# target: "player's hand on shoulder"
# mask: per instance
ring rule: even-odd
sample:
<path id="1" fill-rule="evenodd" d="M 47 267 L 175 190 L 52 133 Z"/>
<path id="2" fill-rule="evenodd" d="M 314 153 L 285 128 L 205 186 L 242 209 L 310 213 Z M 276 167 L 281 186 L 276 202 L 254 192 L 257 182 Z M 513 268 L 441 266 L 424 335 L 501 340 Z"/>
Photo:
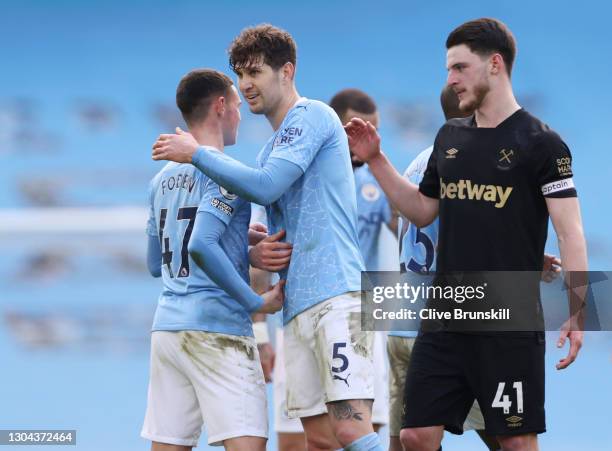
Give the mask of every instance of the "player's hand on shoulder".
<path id="1" fill-rule="evenodd" d="M 184 131 L 177 127 L 176 130 L 177 134 L 161 134 L 153 145 L 152 160 L 167 160 L 182 163 L 191 163 L 193 155 L 198 148 L 198 144 L 194 137 L 189 133 Z"/>
<path id="2" fill-rule="evenodd" d="M 284 287 L 286 282 L 285 280 L 281 280 L 268 291 L 262 295 L 264 302 L 262 306 L 258 311 L 258 313 L 274 313 L 278 311 L 283 307 L 284 299 Z"/>
<path id="3" fill-rule="evenodd" d="M 344 127 L 348 137 L 349 147 L 352 152 L 362 161 L 367 162 L 380 153 L 380 137 L 375 127 L 370 122 L 366 122 L 359 118 L 352 118 Z"/>
<path id="4" fill-rule="evenodd" d="M 285 237 L 285 231 L 282 230 L 274 234 L 267 236 L 256 244 L 249 252 L 249 260 L 251 265 L 257 268 L 272 272 L 277 272 L 287 267 L 290 261 L 292 250 L 292 244 L 280 241 Z"/>

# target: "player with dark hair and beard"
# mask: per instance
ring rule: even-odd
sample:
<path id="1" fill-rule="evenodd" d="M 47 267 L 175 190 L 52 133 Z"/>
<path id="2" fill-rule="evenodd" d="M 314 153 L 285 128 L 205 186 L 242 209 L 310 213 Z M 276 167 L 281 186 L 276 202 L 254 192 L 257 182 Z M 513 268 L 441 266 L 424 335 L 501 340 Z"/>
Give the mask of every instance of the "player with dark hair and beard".
<path id="1" fill-rule="evenodd" d="M 587 256 L 578 200 L 572 176 L 570 151 L 558 134 L 522 108 L 515 99 L 510 76 L 516 51 L 515 39 L 509 29 L 498 20 L 485 18 L 467 22 L 455 29 L 447 39 L 447 83 L 457 93 L 461 110 L 475 110 L 471 117 L 449 120 L 439 131 L 422 181 L 418 186 L 404 179 L 392 166 L 380 149 L 380 139 L 374 126 L 358 119 L 352 120 L 346 127 L 352 152 L 367 163 L 393 205 L 418 228 L 428 225 L 439 215 L 437 274 L 472 271 L 541 271 L 549 216 L 555 229 L 565 270 L 575 274 L 587 271 Z M 412 400 L 406 407 L 400 438 L 405 450 L 438 450 L 445 429 L 454 433 L 462 433 L 462 424 L 475 398 L 482 408 L 487 435 L 495 435 L 503 450 L 538 450 L 537 434 L 545 431 L 544 402 L 544 332 L 458 332 L 455 327 L 459 321 L 450 320 L 445 331 L 433 332 L 421 330 L 416 340 L 407 377 L 405 398 Z M 584 337 L 573 316 L 562 330 L 557 346 L 562 347 L 568 337 L 571 346 L 568 355 L 557 364 L 557 369 L 565 368 L 575 361 Z M 539 305 L 539 293 L 530 293 L 535 301 L 529 306 L 535 314 Z"/>

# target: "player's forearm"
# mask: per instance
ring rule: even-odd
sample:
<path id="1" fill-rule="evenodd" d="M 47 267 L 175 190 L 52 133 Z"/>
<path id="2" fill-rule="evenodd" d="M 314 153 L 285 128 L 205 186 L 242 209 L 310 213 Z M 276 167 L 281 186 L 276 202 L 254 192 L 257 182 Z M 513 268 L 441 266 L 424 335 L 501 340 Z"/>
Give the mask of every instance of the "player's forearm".
<path id="1" fill-rule="evenodd" d="M 221 153 L 198 148 L 192 159 L 192 164 L 224 188 L 246 200 L 262 205 L 268 205 L 277 200 L 301 173 L 298 168 L 287 170 L 272 162 L 260 169 L 251 168 Z"/>
<path id="2" fill-rule="evenodd" d="M 565 272 L 565 283 L 570 289 L 567 290 L 569 309 L 572 327 L 575 330 L 583 330 L 584 312 L 586 305 L 586 300 L 588 284 L 588 267 L 586 243 L 580 226 L 575 229 L 557 237 L 562 261 Z"/>
<path id="3" fill-rule="evenodd" d="M 564 271 L 588 271 L 588 263 L 586 245 L 585 239 L 581 229 L 564 234 L 563 236 L 558 236 L 558 243 Z"/>
<path id="4" fill-rule="evenodd" d="M 397 208 L 401 214 L 407 218 L 418 227 L 423 227 L 431 223 L 437 215 L 437 208 L 435 211 L 430 204 L 433 200 L 428 201 L 427 197 L 420 193 L 418 185 L 412 183 L 401 176 L 382 152 L 368 162 L 370 169 L 388 198 L 389 202 Z"/>
<path id="5" fill-rule="evenodd" d="M 188 247 L 188 251 L 195 262 L 204 270 L 211 280 L 242 305 L 250 313 L 257 311 L 263 304 L 263 299 L 252 290 L 246 282 L 242 279 L 222 248 L 219 243 L 224 225 L 221 221 L 209 214 L 204 213 L 204 220 L 196 222 Z"/>

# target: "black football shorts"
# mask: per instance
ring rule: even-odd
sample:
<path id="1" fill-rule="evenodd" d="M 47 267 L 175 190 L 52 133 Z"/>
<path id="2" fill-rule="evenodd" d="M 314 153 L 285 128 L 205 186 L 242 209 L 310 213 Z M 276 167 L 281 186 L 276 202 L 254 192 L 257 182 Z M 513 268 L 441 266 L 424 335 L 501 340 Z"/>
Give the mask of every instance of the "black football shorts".
<path id="1" fill-rule="evenodd" d="M 485 432 L 490 435 L 515 435 L 545 432 L 544 390 L 544 365 L 545 341 L 543 333 L 503 333 L 483 335 L 442 332 L 419 333 L 415 342 L 407 375 L 404 397 L 404 409 L 403 428 L 443 425 L 451 433 L 462 434 L 464 421 L 475 399 L 479 402 L 485 422 Z"/>

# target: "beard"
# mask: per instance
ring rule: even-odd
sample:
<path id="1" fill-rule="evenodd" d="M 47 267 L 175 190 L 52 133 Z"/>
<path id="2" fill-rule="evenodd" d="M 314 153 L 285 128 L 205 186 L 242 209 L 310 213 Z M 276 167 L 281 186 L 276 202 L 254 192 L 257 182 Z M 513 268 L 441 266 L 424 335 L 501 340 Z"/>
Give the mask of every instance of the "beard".
<path id="1" fill-rule="evenodd" d="M 490 90 L 490 87 L 486 80 L 483 78 L 479 83 L 474 86 L 473 91 L 473 95 L 471 99 L 468 99 L 459 103 L 459 109 L 463 112 L 472 112 L 479 108 Z"/>

